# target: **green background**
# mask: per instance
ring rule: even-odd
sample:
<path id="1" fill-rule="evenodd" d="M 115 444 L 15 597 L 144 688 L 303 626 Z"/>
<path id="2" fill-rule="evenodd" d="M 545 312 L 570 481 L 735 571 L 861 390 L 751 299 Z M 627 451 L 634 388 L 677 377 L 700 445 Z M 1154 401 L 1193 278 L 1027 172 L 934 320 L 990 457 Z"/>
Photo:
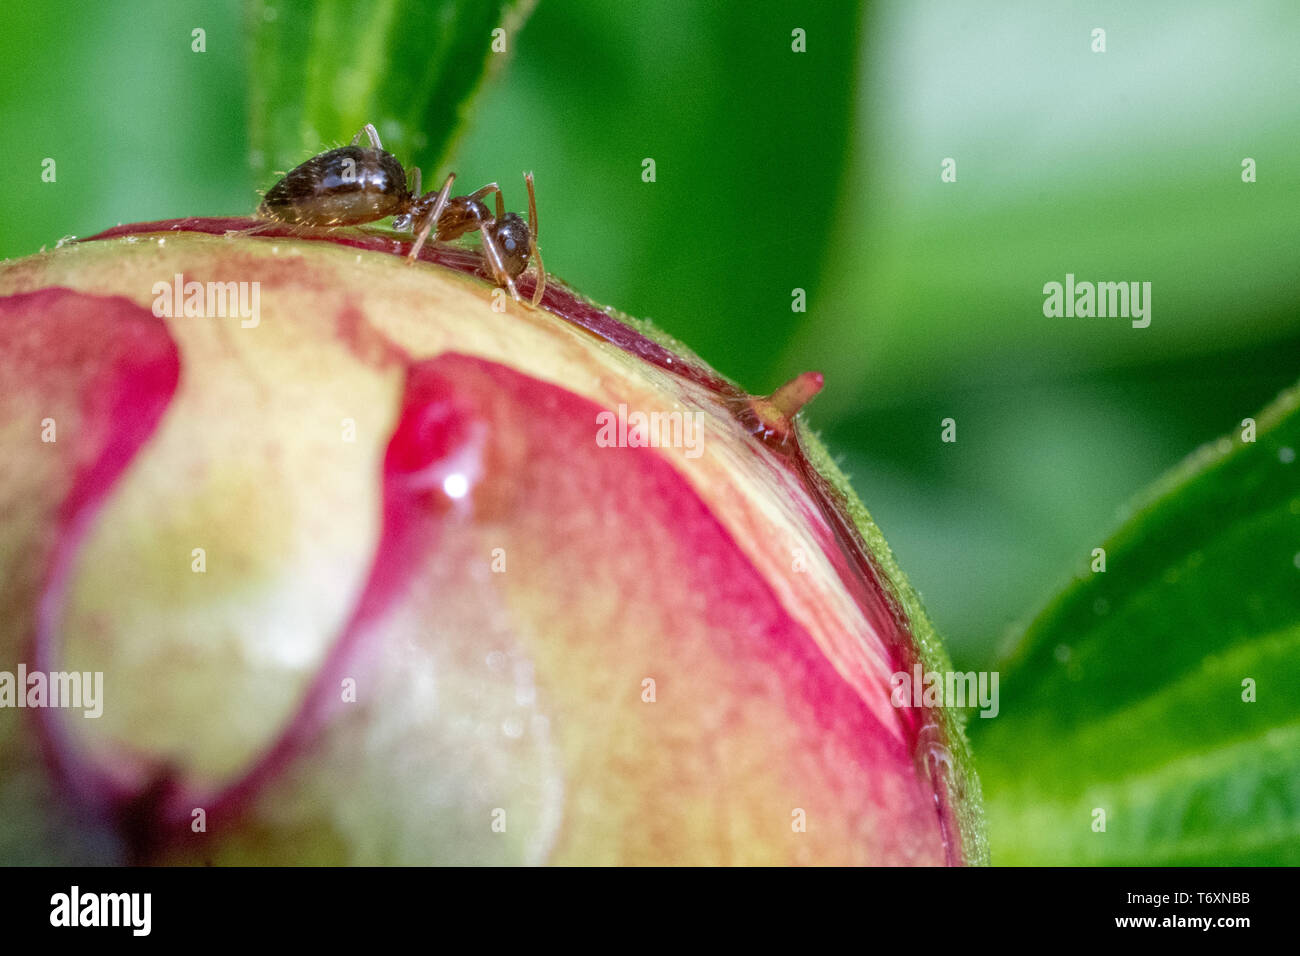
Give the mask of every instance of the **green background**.
<path id="1" fill-rule="evenodd" d="M 596 300 L 652 320 L 755 393 L 811 367 L 827 372 L 827 387 L 809 411 L 922 596 L 959 669 L 987 667 L 1117 525 L 1125 502 L 1201 443 L 1230 431 L 1300 377 L 1300 7 L 1294 3 L 909 3 L 542 0 L 524 26 L 510 35 L 508 59 L 471 102 L 450 153 L 438 154 L 455 126 L 446 101 L 412 108 L 437 129 L 379 120 L 388 150 L 423 167 L 427 184 L 454 168 L 465 185 L 500 180 L 512 208 L 523 208 L 522 170 L 535 170 L 547 268 Z M 305 5 L 165 2 L 78 4 L 57 2 L 11 8 L 0 42 L 0 96 L 10 145 L 0 209 L 0 255 L 15 257 L 125 221 L 251 213 L 274 165 L 250 134 L 250 93 L 266 75 L 249 26 L 276 48 L 312 47 L 297 31 Z M 1125 319 L 1044 318 L 1042 286 L 1070 272 L 1081 279 L 1152 282 L 1152 326 L 1134 330 Z M 384 81 L 419 87 L 421 50 L 437 58 L 440 38 L 422 22 L 408 31 Z M 320 87 L 330 68 L 305 53 L 301 71 L 281 57 L 274 83 L 288 104 Z M 319 147 L 351 138 L 355 109 L 340 104 L 338 127 L 318 130 Z M 345 19 L 333 27 L 353 64 L 368 35 Z M 940 420 L 956 419 L 958 442 L 940 442 Z M 43 158 L 57 159 L 57 183 L 40 182 Z M 1242 183 L 1242 158 L 1256 159 L 1258 182 Z M 957 182 L 940 181 L 945 157 L 957 160 Z M 807 312 L 792 312 L 792 289 L 807 290 Z M 206 53 L 191 52 L 193 28 L 206 30 Z M 1091 51 L 1093 28 L 1106 29 L 1106 53 Z M 791 51 L 792 29 L 806 30 L 807 52 Z M 657 182 L 642 182 L 644 158 L 655 159 Z"/>

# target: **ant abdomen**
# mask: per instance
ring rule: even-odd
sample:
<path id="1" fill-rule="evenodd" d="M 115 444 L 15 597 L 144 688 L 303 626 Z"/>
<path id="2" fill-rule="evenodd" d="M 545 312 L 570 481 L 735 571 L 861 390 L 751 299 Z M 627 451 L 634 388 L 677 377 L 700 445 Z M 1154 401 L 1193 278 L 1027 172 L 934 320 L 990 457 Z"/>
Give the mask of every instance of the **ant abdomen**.
<path id="1" fill-rule="evenodd" d="M 369 135 L 371 145 L 363 148 L 355 143 L 319 154 L 291 170 L 267 192 L 258 210 L 261 217 L 296 225 L 327 227 L 355 225 L 371 222 L 408 211 L 412 199 L 402 164 L 391 154 L 383 150 L 373 127 L 368 125 L 357 136 Z"/>
<path id="2" fill-rule="evenodd" d="M 344 226 L 372 222 L 402 212 L 409 203 L 405 172 L 397 159 L 385 151 L 346 145 L 322 154 L 307 161 L 292 170 L 268 191 L 259 209 L 262 216 L 293 224 L 317 226 Z"/>

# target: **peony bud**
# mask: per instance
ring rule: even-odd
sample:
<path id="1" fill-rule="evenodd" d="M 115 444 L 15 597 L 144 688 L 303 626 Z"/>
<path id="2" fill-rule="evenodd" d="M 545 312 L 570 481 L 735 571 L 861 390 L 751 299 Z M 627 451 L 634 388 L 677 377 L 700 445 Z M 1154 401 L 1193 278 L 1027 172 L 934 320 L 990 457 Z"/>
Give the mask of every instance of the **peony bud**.
<path id="1" fill-rule="evenodd" d="M 552 279 L 537 310 L 472 275 L 478 255 L 442 245 L 408 267 L 403 242 L 374 233 L 224 237 L 244 221 L 191 220 L 127 227 L 0 267 L 0 421 L 5 443 L 0 479 L 0 670 L 12 673 L 14 698 L 0 710 L 0 859 L 5 862 L 774 864 L 983 862 L 979 788 L 952 712 L 891 703 L 891 674 L 946 665 L 928 622 L 870 519 L 796 414 L 822 383 L 809 372 L 767 398 L 751 398 L 659 334 L 594 307 Z"/>

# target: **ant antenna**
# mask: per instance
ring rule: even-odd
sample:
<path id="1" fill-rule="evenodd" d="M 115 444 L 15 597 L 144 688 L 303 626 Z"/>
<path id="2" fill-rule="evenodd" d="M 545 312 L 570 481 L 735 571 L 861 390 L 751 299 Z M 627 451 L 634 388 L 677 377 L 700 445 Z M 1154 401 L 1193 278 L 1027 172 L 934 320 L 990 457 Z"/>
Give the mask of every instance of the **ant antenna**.
<path id="1" fill-rule="evenodd" d="M 537 278 L 531 302 L 534 307 L 540 304 L 546 283 L 546 273 L 537 241 L 539 231 L 537 210 L 535 198 L 533 172 L 524 173 L 528 196 L 530 237 L 530 255 L 536 262 Z"/>

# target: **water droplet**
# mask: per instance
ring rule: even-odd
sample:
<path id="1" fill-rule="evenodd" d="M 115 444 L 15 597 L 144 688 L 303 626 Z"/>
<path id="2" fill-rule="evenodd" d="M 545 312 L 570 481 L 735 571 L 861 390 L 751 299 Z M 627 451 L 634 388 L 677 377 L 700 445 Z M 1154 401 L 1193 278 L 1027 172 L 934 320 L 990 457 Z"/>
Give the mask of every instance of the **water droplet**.
<path id="1" fill-rule="evenodd" d="M 434 509 L 441 513 L 448 502 L 458 509 L 469 507 L 472 493 L 483 477 L 485 470 L 483 458 L 487 427 L 464 404 L 456 400 L 451 384 L 438 376 L 424 372 L 409 386 L 406 406 L 390 444 L 385 466 L 386 472 L 399 481 L 411 500 L 424 499 L 428 503 L 442 503 Z"/>
<path id="2" fill-rule="evenodd" d="M 939 771 L 939 779 L 933 781 L 937 789 L 946 782 L 946 775 L 951 772 L 953 764 L 952 754 L 943 741 L 945 736 L 937 723 L 927 723 L 921 729 L 918 735 L 916 748 L 927 774 L 933 776 L 935 770 Z"/>
<path id="3" fill-rule="evenodd" d="M 915 756 L 933 791 L 933 799 L 939 815 L 944 847 L 950 863 L 957 860 L 959 827 L 954 816 L 954 800 L 961 801 L 962 788 L 955 773 L 952 754 L 945 742 L 945 735 L 936 723 L 927 723 L 918 733 L 915 750 Z"/>
<path id="4" fill-rule="evenodd" d="M 1054 656 L 1057 661 L 1063 664 L 1068 662 L 1071 656 L 1071 650 L 1066 644 L 1059 644 L 1054 651 Z"/>
<path id="5" fill-rule="evenodd" d="M 1300 551 L 1294 556 L 1293 562 L 1298 569 L 1300 569 Z"/>
<path id="6" fill-rule="evenodd" d="M 1294 462 L 1296 455 L 1294 449 L 1287 447 L 1281 447 L 1278 452 L 1278 457 L 1281 463 L 1288 464 Z"/>
<path id="7" fill-rule="evenodd" d="M 461 472 L 453 472 L 445 477 L 443 481 L 443 490 L 451 499 L 461 499 L 466 495 L 469 489 L 469 482 L 467 477 Z"/>
<path id="8" fill-rule="evenodd" d="M 946 775 L 950 774 L 953 766 L 953 759 L 950 751 L 947 747 L 937 743 L 931 743 L 928 747 L 928 756 L 934 763 Z"/>
<path id="9" fill-rule="evenodd" d="M 523 726 L 521 722 L 514 718 L 507 718 L 502 725 L 502 731 L 505 736 L 513 739 L 517 739 L 521 737 L 523 733 Z"/>

